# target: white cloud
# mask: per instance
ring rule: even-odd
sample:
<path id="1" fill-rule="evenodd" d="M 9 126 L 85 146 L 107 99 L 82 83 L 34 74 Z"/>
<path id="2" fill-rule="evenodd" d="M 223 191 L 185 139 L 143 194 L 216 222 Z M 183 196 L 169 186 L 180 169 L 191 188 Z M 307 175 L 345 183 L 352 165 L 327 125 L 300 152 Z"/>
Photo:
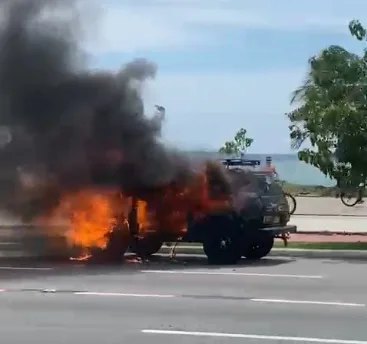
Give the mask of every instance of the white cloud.
<path id="1" fill-rule="evenodd" d="M 132 7 L 126 6 L 118 6 L 104 9 L 104 16 L 99 20 L 100 31 L 98 35 L 90 40 L 89 47 L 94 53 L 125 52 L 129 53 L 142 49 L 148 50 L 153 49 L 171 49 L 180 48 L 184 46 L 192 46 L 202 42 L 201 38 L 194 31 L 189 28 L 185 28 L 183 24 L 179 22 L 175 23 L 170 20 L 166 20 L 166 15 L 157 11 L 150 12 L 146 9 L 136 10 Z"/>
<path id="2" fill-rule="evenodd" d="M 124 0 L 84 0 L 79 10 L 89 19 L 84 23 L 84 28 L 87 33 L 87 49 L 96 54 L 114 52 L 124 52 L 133 53 L 138 50 L 173 49 L 218 44 L 217 39 L 218 31 L 234 27 L 239 29 L 258 28 L 290 30 L 301 30 L 321 32 L 347 32 L 347 25 L 350 20 L 356 18 L 367 21 L 367 0 L 310 0 L 302 2 L 293 2 L 289 0 Z M 68 17 L 67 6 L 55 15 Z"/>
<path id="3" fill-rule="evenodd" d="M 311 0 L 303 2 L 292 2 L 288 0 L 177 0 L 149 0 L 121 1 L 105 0 L 104 4 L 97 1 L 99 10 L 102 15 L 100 20 L 96 22 L 100 30 L 99 34 L 90 40 L 88 46 L 94 53 L 123 52 L 134 52 L 141 49 L 172 49 L 216 43 L 216 30 L 227 27 L 280 29 L 285 30 L 301 30 L 323 32 L 347 32 L 347 25 L 350 20 L 356 18 L 367 20 L 367 2 L 363 0 Z"/>

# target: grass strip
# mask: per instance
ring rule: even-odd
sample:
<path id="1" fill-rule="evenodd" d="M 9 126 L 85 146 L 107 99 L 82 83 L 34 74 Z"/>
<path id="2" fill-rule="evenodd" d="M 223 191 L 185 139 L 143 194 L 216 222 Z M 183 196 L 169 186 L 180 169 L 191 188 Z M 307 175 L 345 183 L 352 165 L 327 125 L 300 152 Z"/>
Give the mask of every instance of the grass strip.
<path id="1" fill-rule="evenodd" d="M 367 242 L 293 242 L 289 241 L 287 247 L 284 247 L 284 244 L 281 242 L 276 242 L 274 246 L 276 248 L 283 248 L 302 249 L 317 250 L 315 249 L 338 250 L 367 250 Z"/>

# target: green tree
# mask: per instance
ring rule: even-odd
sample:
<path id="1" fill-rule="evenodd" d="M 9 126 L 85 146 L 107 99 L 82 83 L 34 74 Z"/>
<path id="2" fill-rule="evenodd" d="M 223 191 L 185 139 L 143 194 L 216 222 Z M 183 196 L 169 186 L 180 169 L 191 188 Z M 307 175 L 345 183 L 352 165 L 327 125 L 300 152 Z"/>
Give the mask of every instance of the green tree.
<path id="1" fill-rule="evenodd" d="M 302 86 L 294 92 L 291 103 L 297 106 L 294 110 L 286 114 L 291 123 L 289 127 L 293 149 L 300 149 L 304 142 L 308 141 L 311 145 L 311 149 L 303 149 L 298 152 L 299 159 L 316 167 L 326 175 L 332 178 L 355 184 L 367 178 L 367 49 L 361 57 L 338 46 L 333 45 L 321 51 L 318 55 L 309 59 L 309 69 L 307 77 Z M 350 33 L 359 40 L 366 40 L 366 31 L 359 21 L 351 21 L 349 26 Z"/>
<path id="2" fill-rule="evenodd" d="M 254 140 L 251 138 L 247 137 L 247 130 L 243 128 L 241 128 L 235 135 L 234 140 L 230 141 L 226 141 L 223 146 L 219 149 L 219 153 L 224 154 L 230 155 L 234 154 L 238 155 L 243 152 L 247 152 L 246 151 L 252 144 Z"/>

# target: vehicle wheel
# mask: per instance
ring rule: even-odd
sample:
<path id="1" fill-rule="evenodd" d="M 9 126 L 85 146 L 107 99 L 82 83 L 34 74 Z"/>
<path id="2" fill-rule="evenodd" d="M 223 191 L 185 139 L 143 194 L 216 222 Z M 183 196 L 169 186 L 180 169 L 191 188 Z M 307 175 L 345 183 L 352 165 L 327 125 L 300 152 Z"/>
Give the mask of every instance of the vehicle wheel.
<path id="1" fill-rule="evenodd" d="M 102 251 L 97 252 L 93 255 L 96 260 L 102 260 L 112 262 L 121 262 L 128 248 L 130 240 L 130 235 L 129 228 L 127 224 L 122 224 L 117 226 L 108 234 L 106 247 Z"/>
<path id="2" fill-rule="evenodd" d="M 289 212 L 292 216 L 293 215 L 296 209 L 297 205 L 296 200 L 294 196 L 288 193 L 284 193 L 284 195 L 286 198 L 289 205 Z"/>
<path id="3" fill-rule="evenodd" d="M 354 189 L 352 190 L 342 191 L 340 194 L 340 198 L 342 203 L 346 206 L 348 207 L 352 207 L 359 203 L 360 199 L 359 197 L 358 190 Z"/>
<path id="4" fill-rule="evenodd" d="M 158 252 L 161 248 L 163 244 L 163 242 L 162 241 L 155 238 L 150 237 L 146 237 L 146 238 L 139 239 L 136 244 L 136 249 L 132 248 L 131 252 L 138 254 L 140 256 L 148 257 Z"/>
<path id="5" fill-rule="evenodd" d="M 210 264 L 236 264 L 240 260 L 242 255 L 241 253 L 240 240 L 239 240 L 232 222 L 231 219 L 223 218 L 217 218 L 213 224 L 212 231 L 208 230 L 203 243 L 203 250 L 207 257 Z"/>
<path id="6" fill-rule="evenodd" d="M 260 259 L 268 255 L 273 247 L 274 243 L 274 237 L 273 237 L 269 235 L 265 235 L 260 238 L 254 243 L 246 247 L 244 251 L 243 256 L 247 258 L 247 259 L 256 260 Z"/>

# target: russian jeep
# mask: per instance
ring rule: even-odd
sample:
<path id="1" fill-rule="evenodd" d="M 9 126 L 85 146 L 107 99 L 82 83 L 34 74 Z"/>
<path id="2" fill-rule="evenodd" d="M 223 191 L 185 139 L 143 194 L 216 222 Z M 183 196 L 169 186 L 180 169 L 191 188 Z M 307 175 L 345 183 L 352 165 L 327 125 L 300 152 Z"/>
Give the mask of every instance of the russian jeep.
<path id="1" fill-rule="evenodd" d="M 146 257 L 158 252 L 161 248 L 164 242 L 198 242 L 203 244 L 203 249 L 210 263 L 219 264 L 234 264 L 244 257 L 248 259 L 260 259 L 268 255 L 273 247 L 275 238 L 286 240 L 287 234 L 296 232 L 297 228 L 293 225 L 287 225 L 290 219 L 289 208 L 280 183 L 267 172 L 256 169 L 260 164 L 260 160 L 226 159 L 221 162 L 226 168 L 231 181 L 232 193 L 232 206 L 230 210 L 226 209 L 208 214 L 200 220 L 195 220 L 188 214 L 186 231 L 178 238 L 160 236 L 154 232 L 146 232 L 146 236 L 138 239 L 130 246 L 130 250 Z M 130 220 L 132 224 L 136 223 L 136 216 L 132 211 Z M 137 236 L 132 229 L 132 237 Z M 134 228 L 133 224 L 130 228 Z"/>

